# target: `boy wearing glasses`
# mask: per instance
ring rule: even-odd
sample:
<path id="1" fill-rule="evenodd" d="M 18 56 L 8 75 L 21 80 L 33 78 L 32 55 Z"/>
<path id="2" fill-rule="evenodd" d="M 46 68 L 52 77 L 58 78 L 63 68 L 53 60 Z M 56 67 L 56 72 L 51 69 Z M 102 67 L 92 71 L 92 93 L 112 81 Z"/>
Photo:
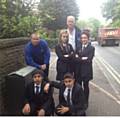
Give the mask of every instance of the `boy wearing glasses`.
<path id="1" fill-rule="evenodd" d="M 85 113 L 85 100 L 84 93 L 81 87 L 78 83 L 76 83 L 74 78 L 72 74 L 68 73 L 64 75 L 64 79 L 63 82 L 59 83 L 54 81 L 51 81 L 50 84 L 48 84 L 46 86 L 46 91 L 48 87 L 49 89 L 49 86 L 50 85 L 54 87 L 59 89 L 59 105 L 57 105 L 57 107 L 55 109 L 55 113 L 60 116 L 83 116 L 87 115 Z"/>
<path id="2" fill-rule="evenodd" d="M 33 82 L 27 85 L 25 93 L 26 101 L 25 99 L 25 104 L 22 111 L 24 115 L 34 115 L 43 116 L 47 115 L 47 116 L 51 115 L 53 108 L 52 110 L 51 104 L 53 107 L 53 103 L 52 99 L 53 100 L 52 98 L 51 87 L 47 93 L 44 91 L 44 87 L 46 83 L 45 83 L 43 79 L 44 75 L 43 71 L 39 70 L 37 70 L 33 73 L 32 78 L 33 76 Z"/>

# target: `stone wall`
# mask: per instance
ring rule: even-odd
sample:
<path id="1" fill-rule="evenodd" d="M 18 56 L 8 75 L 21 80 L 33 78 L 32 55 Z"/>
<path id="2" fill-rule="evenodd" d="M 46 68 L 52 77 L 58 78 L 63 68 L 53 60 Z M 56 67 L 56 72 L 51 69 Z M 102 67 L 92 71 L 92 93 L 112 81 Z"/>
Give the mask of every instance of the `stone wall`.
<path id="1" fill-rule="evenodd" d="M 19 69 L 24 66 L 25 66 L 24 55 L 24 47 L 26 43 L 27 43 L 29 39 L 27 38 L 14 38 L 10 39 L 0 39 L 0 114 L 1 116 L 4 112 L 4 106 L 3 102 L 4 104 L 3 100 L 5 99 L 2 99 L 6 96 L 3 96 L 3 95 L 5 91 L 5 83 L 4 85 L 5 81 L 4 76 L 5 76 L 10 73 Z"/>

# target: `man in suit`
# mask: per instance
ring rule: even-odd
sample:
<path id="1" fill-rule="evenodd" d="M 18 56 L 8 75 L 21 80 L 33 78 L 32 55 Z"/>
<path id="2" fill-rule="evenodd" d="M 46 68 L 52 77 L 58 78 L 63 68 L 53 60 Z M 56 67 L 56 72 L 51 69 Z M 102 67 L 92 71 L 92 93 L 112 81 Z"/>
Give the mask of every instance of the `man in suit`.
<path id="1" fill-rule="evenodd" d="M 53 103 L 51 87 L 47 93 L 44 91 L 44 87 L 46 83 L 44 82 L 43 78 L 44 74 L 43 71 L 39 70 L 36 70 L 33 74 L 33 79 L 34 81 L 27 85 L 25 93 L 26 100 L 25 98 L 25 104 L 22 111 L 24 115 L 34 115 L 43 116 L 47 115 L 47 116 L 51 115 L 53 108 L 52 110 Z"/>
<path id="2" fill-rule="evenodd" d="M 68 73 L 67 72 L 64 76 L 64 78 L 63 82 L 59 83 L 54 81 L 51 81 L 50 84 L 52 86 L 59 89 L 59 106 L 58 104 L 55 110 L 55 113 L 60 116 L 85 116 L 85 100 L 84 93 L 81 86 L 77 83 L 76 84 L 75 79 L 72 74 Z M 48 83 L 46 86 L 47 88 L 49 85 Z"/>
<path id="3" fill-rule="evenodd" d="M 75 24 L 75 17 L 73 16 L 67 16 L 67 22 L 66 20 L 67 24 L 67 30 L 69 35 L 69 39 L 68 43 L 71 44 L 74 50 L 74 53 L 76 51 L 78 43 L 80 38 L 81 30 L 76 27 Z M 73 65 L 72 63 L 73 68 L 72 66 L 74 74 L 76 73 L 76 64 L 73 60 Z M 75 77 L 76 79 L 76 76 Z"/>
<path id="4" fill-rule="evenodd" d="M 80 35 L 81 31 L 75 26 L 75 17 L 73 16 L 67 16 L 67 30 L 69 34 L 69 44 L 71 44 L 74 50 L 75 51 L 77 47 L 78 41 L 80 39 Z"/>

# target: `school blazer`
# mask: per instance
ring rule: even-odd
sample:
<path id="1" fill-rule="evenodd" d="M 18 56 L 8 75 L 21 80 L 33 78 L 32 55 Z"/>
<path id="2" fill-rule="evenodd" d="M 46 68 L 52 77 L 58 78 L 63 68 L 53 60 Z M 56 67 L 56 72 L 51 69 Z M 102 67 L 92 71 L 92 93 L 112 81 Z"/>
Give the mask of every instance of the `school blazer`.
<path id="1" fill-rule="evenodd" d="M 52 99 L 53 101 L 52 96 L 52 92 L 51 87 L 48 92 L 49 93 L 45 93 L 44 91 L 44 87 L 46 83 L 47 82 L 42 81 L 41 87 L 41 91 L 40 91 L 39 95 L 35 96 L 37 95 L 34 93 L 34 82 L 31 82 L 31 83 L 27 85 L 25 92 L 25 96 L 26 100 L 25 98 L 25 103 L 34 104 L 40 107 L 41 108 L 45 109 L 46 110 L 50 109 L 50 105 L 51 106 L 53 102 Z"/>
<path id="2" fill-rule="evenodd" d="M 76 52 L 79 56 L 78 60 L 77 58 L 78 65 L 79 67 L 77 68 L 81 71 L 80 72 L 81 77 L 87 78 L 88 80 L 93 78 L 93 72 L 92 61 L 94 56 L 95 50 L 95 48 L 89 43 L 86 48 L 82 51 L 82 45 L 79 45 L 79 47 L 77 47 L 77 51 Z M 88 57 L 88 59 L 86 60 L 82 60 L 82 57 Z"/>
<path id="3" fill-rule="evenodd" d="M 70 109 L 70 113 L 71 111 L 72 115 L 80 115 L 81 113 L 81 112 L 85 111 L 85 98 L 83 90 L 81 86 L 77 83 L 75 83 L 73 88 L 72 91 L 72 99 L 71 97 L 72 101 L 72 105 L 68 106 Z M 66 87 L 65 86 L 63 82 L 60 83 L 53 81 L 51 82 L 51 86 L 55 86 L 54 87 L 59 89 L 59 104 L 64 105 L 65 105 L 66 107 L 67 103 L 64 97 L 64 92 Z"/>

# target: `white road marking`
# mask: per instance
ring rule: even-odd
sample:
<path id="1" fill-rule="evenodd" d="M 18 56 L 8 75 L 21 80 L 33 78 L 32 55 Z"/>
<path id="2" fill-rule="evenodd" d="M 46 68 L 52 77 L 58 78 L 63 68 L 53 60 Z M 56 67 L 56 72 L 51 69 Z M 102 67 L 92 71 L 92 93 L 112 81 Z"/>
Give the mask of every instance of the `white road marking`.
<path id="1" fill-rule="evenodd" d="M 119 100 L 111 94 L 99 86 L 95 84 L 92 82 L 90 82 L 91 85 L 95 87 L 108 96 L 119 104 L 120 104 L 120 100 Z"/>
<path id="2" fill-rule="evenodd" d="M 120 100 L 119 100 L 114 96 L 110 93 L 105 90 L 99 86 L 92 82 L 90 82 L 91 85 L 95 87 L 108 96 L 119 104 L 120 104 Z M 107 67 L 108 65 L 107 63 L 107 66 L 106 66 L 104 61 L 103 60 L 103 59 L 102 59 L 101 58 L 102 57 L 100 57 L 99 61 L 100 59 L 103 61 L 100 62 L 103 64 L 104 64 L 104 65 L 111 74 L 116 78 L 116 75 L 115 77 L 114 73 L 112 73 L 110 69 Z M 51 63 L 50 62 L 50 67 L 56 63 L 56 59 L 57 58 L 53 59 Z M 118 80 L 117 81 L 120 85 L 120 81 Z M 114 69 L 112 67 L 111 66 L 112 70 Z M 116 70 L 114 70 L 114 71 L 115 71 Z M 118 76 L 118 73 L 117 74 Z M 119 78 L 117 78 L 117 79 L 118 79 Z"/>
<path id="3" fill-rule="evenodd" d="M 105 72 L 108 70 L 105 71 L 103 67 L 102 67 L 100 62 L 98 62 L 100 61 L 96 59 L 95 61 L 101 71 L 104 75 L 111 86 L 117 95 L 120 93 L 118 92 L 113 84 L 113 83 L 110 78 L 112 77 L 108 77 L 111 76 L 109 72 Z M 114 78 L 112 78 L 112 79 L 113 79 Z"/>
<path id="4" fill-rule="evenodd" d="M 103 64 L 108 71 L 114 78 L 120 85 L 120 74 L 109 64 L 101 57 L 99 56 L 95 57 Z M 97 55 L 98 55 L 98 54 L 97 53 Z M 119 79 L 118 80 L 118 78 L 119 78 Z"/>

